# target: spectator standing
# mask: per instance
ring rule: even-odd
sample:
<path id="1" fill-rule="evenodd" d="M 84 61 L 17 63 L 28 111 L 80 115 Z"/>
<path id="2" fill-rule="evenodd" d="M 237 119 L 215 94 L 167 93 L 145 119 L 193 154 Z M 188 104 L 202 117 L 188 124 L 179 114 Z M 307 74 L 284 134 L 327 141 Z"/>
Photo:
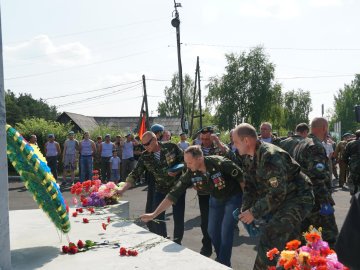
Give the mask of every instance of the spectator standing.
<path id="1" fill-rule="evenodd" d="M 115 149 L 115 145 L 111 142 L 111 138 L 110 134 L 106 134 L 105 137 L 105 141 L 101 143 L 99 150 L 100 151 L 101 159 L 101 180 L 104 182 L 110 181 L 111 177 L 111 172 L 109 164 L 111 158 L 113 154 L 112 154 Z"/>
<path id="2" fill-rule="evenodd" d="M 37 142 L 37 136 L 33 134 L 33 135 L 30 136 L 29 141 L 30 144 L 38 146 L 36 145 L 38 145 Z"/>
<path id="3" fill-rule="evenodd" d="M 353 195 L 358 192 L 360 191 L 360 130 L 357 130 L 355 134 L 356 134 L 356 140 L 350 141 L 346 146 L 343 156 L 344 162 L 349 166 L 349 170 L 348 185 L 350 190 L 350 194 Z"/>
<path id="4" fill-rule="evenodd" d="M 58 176 L 57 168 L 58 162 L 58 158 L 61 154 L 61 149 L 59 143 L 55 141 L 55 137 L 54 134 L 49 134 L 48 136 L 48 140 L 45 144 L 45 152 L 47 163 L 56 181 Z"/>
<path id="5" fill-rule="evenodd" d="M 180 132 L 180 143 L 179 141 L 178 145 L 184 152 L 190 145 L 191 144 L 187 141 L 186 140 L 187 138 L 186 133 L 182 132 L 181 134 Z"/>
<path id="6" fill-rule="evenodd" d="M 229 149 L 234 153 L 238 152 L 237 151 L 237 149 L 235 145 L 234 144 L 233 139 L 233 135 L 234 129 L 232 129 L 229 134 L 230 139 L 230 143 L 228 145 Z"/>
<path id="7" fill-rule="evenodd" d="M 171 140 L 171 132 L 169 130 L 165 130 L 163 133 L 162 142 L 170 142 Z"/>
<path id="8" fill-rule="evenodd" d="M 117 152 L 116 150 L 113 150 L 113 155 L 110 159 L 111 175 L 111 180 L 117 183 L 120 181 L 120 169 L 121 159 L 118 157 Z"/>
<path id="9" fill-rule="evenodd" d="M 328 158 L 327 162 L 328 162 L 330 178 L 331 186 L 332 184 L 333 169 L 332 162 L 332 157 L 334 152 L 332 142 L 329 135 L 328 134 L 326 138 L 322 143 L 325 149 L 326 153 L 326 154 Z"/>
<path id="10" fill-rule="evenodd" d="M 347 165 L 343 158 L 343 156 L 345 149 L 347 143 L 351 136 L 351 134 L 349 133 L 345 133 L 342 137 L 342 141 L 340 141 L 337 145 L 335 149 L 334 155 L 336 158 L 338 162 L 339 166 L 339 187 L 343 187 L 343 185 L 347 182 L 348 170 Z"/>
<path id="11" fill-rule="evenodd" d="M 126 140 L 123 145 L 122 160 L 122 179 L 126 179 L 129 173 L 134 169 L 136 165 L 136 161 L 134 157 L 134 146 L 138 144 L 134 139 L 133 135 L 129 133 L 125 136 Z M 141 179 L 137 179 L 138 182 Z"/>
<path id="12" fill-rule="evenodd" d="M 263 122 L 260 126 L 260 135 L 258 139 L 261 141 L 274 144 L 277 145 L 279 145 L 280 141 L 280 139 L 276 137 L 276 136 L 272 134 L 272 127 L 271 123 L 267 122 Z"/>
<path id="13" fill-rule="evenodd" d="M 94 155 L 94 169 L 99 171 L 99 175 L 101 172 L 101 154 L 100 147 L 103 141 L 102 140 L 102 136 L 98 135 L 95 143 L 96 149 L 96 153 Z"/>
<path id="14" fill-rule="evenodd" d="M 94 142 L 90 139 L 90 135 L 89 132 L 84 132 L 83 139 L 79 144 L 80 160 L 80 165 L 81 169 L 80 174 L 80 182 L 82 182 L 86 180 L 91 180 L 93 175 L 93 156 L 95 155 L 96 151 L 96 146 Z"/>
<path id="15" fill-rule="evenodd" d="M 74 135 L 75 135 L 73 131 L 68 132 L 68 138 L 64 143 L 64 147 L 62 159 L 63 163 L 63 178 L 62 185 L 66 185 L 66 180 L 67 172 L 70 172 L 71 178 L 71 182 L 74 183 L 75 177 L 75 172 L 77 165 L 76 159 L 77 153 L 79 149 L 79 142 L 75 139 Z"/>

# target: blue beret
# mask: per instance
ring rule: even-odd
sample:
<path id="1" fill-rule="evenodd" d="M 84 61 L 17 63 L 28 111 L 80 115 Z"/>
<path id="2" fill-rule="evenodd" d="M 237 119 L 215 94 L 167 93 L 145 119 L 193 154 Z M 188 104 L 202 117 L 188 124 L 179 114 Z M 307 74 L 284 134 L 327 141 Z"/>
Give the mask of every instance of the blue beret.
<path id="1" fill-rule="evenodd" d="M 151 131 L 155 133 L 160 131 L 164 131 L 164 126 L 163 126 L 159 124 L 155 124 L 151 126 Z"/>

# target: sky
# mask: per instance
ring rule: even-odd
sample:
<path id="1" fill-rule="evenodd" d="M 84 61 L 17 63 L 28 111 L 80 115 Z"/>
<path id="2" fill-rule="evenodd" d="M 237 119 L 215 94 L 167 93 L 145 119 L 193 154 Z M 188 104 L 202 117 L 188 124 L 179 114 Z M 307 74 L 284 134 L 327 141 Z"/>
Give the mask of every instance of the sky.
<path id="1" fill-rule="evenodd" d="M 174 8 L 173 0 L 144 1 L 90 0 L 0 0 L 1 9 L 5 88 L 17 93 L 29 93 L 36 99 L 42 98 L 50 105 L 55 105 L 60 112 L 66 111 L 91 116 L 139 116 L 143 92 L 141 78 L 145 74 L 150 116 L 157 116 L 157 103 L 164 100 L 164 90 L 177 70 L 176 30 L 171 25 Z M 178 9 L 180 16 L 181 48 L 183 72 L 195 77 L 196 56 L 200 57 L 203 99 L 207 93 L 206 85 L 210 77 L 223 75 L 226 65 L 225 54 L 247 52 L 255 46 L 263 46 L 270 60 L 275 66 L 276 82 L 281 83 L 283 91 L 302 89 L 311 93 L 313 111 L 309 118 L 321 116 L 321 104 L 325 105 L 325 111 L 333 109 L 334 94 L 346 84 L 350 84 L 355 74 L 360 72 L 360 38 L 358 34 L 360 1 L 349 0 L 181 0 L 182 7 Z"/>

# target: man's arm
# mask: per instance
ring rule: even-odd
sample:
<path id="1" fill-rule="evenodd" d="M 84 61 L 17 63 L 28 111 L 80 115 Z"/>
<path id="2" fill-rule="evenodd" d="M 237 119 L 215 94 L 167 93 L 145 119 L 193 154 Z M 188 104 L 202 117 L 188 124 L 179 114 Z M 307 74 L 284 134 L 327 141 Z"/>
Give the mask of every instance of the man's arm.
<path id="1" fill-rule="evenodd" d="M 142 214 L 140 217 L 143 222 L 147 222 L 152 220 L 158 216 L 159 214 L 163 212 L 170 207 L 173 203 L 167 196 L 159 205 L 155 210 L 153 213 L 146 214 Z"/>
<path id="2" fill-rule="evenodd" d="M 61 151 L 60 144 L 56 142 L 55 146 L 56 144 L 56 148 L 58 153 L 59 158 L 61 155 Z"/>

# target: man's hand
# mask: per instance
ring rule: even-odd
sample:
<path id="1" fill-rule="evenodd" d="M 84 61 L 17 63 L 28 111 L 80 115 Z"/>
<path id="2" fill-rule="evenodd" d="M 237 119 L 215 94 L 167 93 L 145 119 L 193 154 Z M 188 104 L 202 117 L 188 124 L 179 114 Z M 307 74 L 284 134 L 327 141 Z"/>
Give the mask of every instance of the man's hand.
<path id="1" fill-rule="evenodd" d="M 210 136 L 210 140 L 218 144 L 220 141 L 219 137 L 215 134 L 211 134 Z"/>
<path id="2" fill-rule="evenodd" d="M 125 190 L 121 189 L 117 190 L 116 193 L 117 195 L 122 196 L 124 194 Z"/>
<path id="3" fill-rule="evenodd" d="M 254 221 L 254 217 L 252 213 L 251 214 L 250 210 L 247 210 L 243 212 L 239 215 L 239 219 L 244 223 L 249 224 L 253 222 Z"/>
<path id="4" fill-rule="evenodd" d="M 148 222 L 154 219 L 154 214 L 152 213 L 147 213 L 149 214 L 144 214 L 140 215 L 140 219 L 144 222 Z"/>

